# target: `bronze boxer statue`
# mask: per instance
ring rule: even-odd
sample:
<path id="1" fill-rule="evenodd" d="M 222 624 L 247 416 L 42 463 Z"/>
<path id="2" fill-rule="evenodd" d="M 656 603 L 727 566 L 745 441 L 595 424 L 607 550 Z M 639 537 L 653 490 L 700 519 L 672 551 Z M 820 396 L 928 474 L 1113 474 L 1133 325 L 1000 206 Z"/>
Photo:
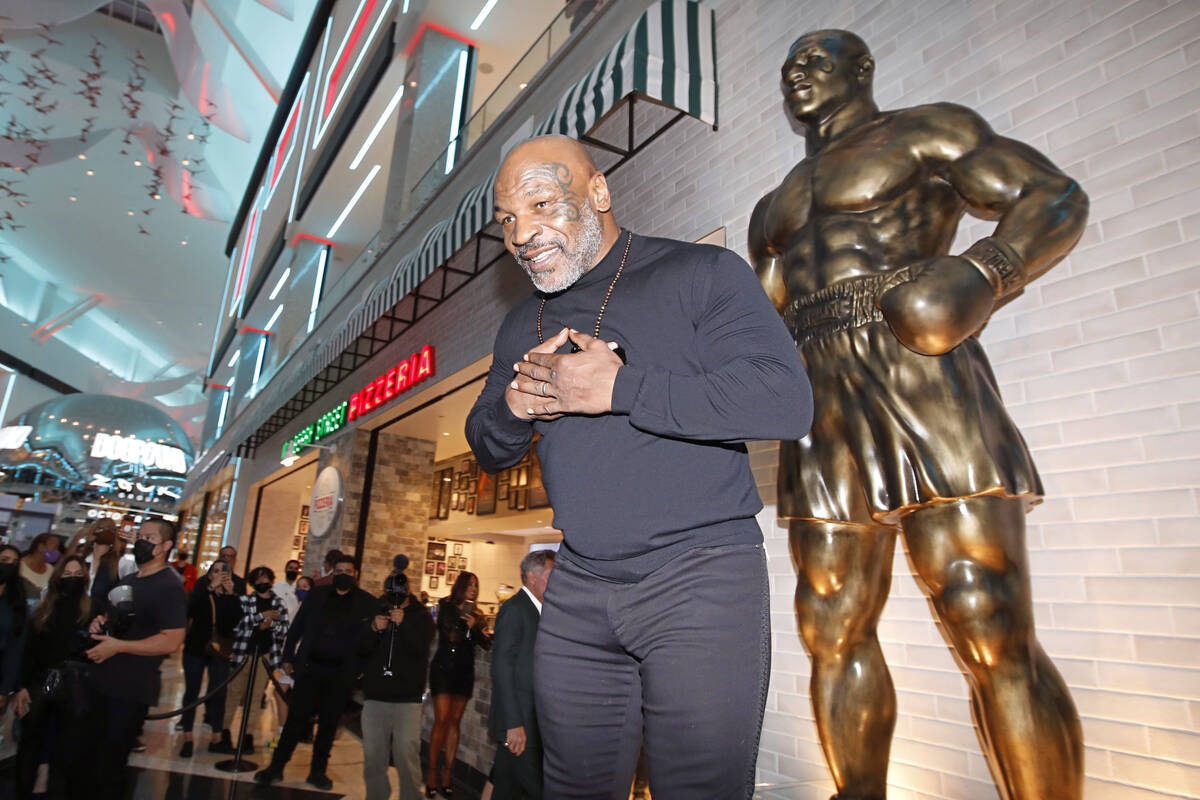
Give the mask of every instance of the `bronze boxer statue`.
<path id="1" fill-rule="evenodd" d="M 997 135 L 976 113 L 949 103 L 880 112 L 872 97 L 873 60 L 863 40 L 847 31 L 825 30 L 805 34 L 792 45 L 781 71 L 786 108 L 806 128 L 807 156 L 754 208 L 749 231 L 750 255 L 764 287 L 793 332 L 813 384 L 816 416 L 808 438 L 781 444 L 778 514 L 789 521 L 790 546 L 798 568 L 796 606 L 802 637 L 812 657 L 811 697 L 823 749 L 841 798 L 883 798 L 896 709 L 894 690 L 875 632 L 889 590 L 896 534 L 903 533 L 914 567 L 966 672 L 982 744 L 1003 797 L 1024 800 L 1082 797 L 1083 749 L 1079 720 L 1065 683 L 1035 638 L 1025 541 L 1024 515 L 1044 491 L 1024 441 L 1003 407 L 994 376 L 976 336 L 993 311 L 1069 253 L 1085 226 L 1088 201 L 1079 186 L 1031 147 Z M 967 210 L 998 222 L 994 232 L 957 255 L 948 254 L 960 220 Z"/>

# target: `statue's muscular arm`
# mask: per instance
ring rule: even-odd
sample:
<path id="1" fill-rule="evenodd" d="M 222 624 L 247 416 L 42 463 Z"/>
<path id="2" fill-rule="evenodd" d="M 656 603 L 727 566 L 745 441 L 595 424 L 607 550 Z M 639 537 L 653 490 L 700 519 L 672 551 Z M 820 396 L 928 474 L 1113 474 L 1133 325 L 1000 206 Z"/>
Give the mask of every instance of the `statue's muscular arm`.
<path id="1" fill-rule="evenodd" d="M 919 141 L 921 159 L 949 182 L 975 213 L 999 222 L 992 236 L 1012 248 L 1020 261 L 1020 276 L 1005 286 L 1001 296 L 1014 294 L 1026 283 L 1041 275 L 1066 255 L 1081 235 L 1087 219 L 1088 199 L 1080 187 L 1039 152 L 1023 143 L 997 135 L 977 113 L 953 104 L 940 104 L 913 110 L 928 117 L 928 135 Z"/>
<path id="2" fill-rule="evenodd" d="M 781 255 L 771 244 L 766 233 L 766 216 L 774 193 L 769 193 L 757 202 L 750 218 L 748 244 L 750 261 L 766 294 L 778 311 L 782 312 L 789 301 L 788 293 Z"/>
<path id="3" fill-rule="evenodd" d="M 938 104 L 908 110 L 903 127 L 910 139 L 905 143 L 928 171 L 947 181 L 976 214 L 999 221 L 996 230 L 958 255 L 938 256 L 914 266 L 911 280 L 887 288 L 879 298 L 879 307 L 896 336 L 910 349 L 929 356 L 947 352 L 983 326 L 994 309 L 1018 294 L 1023 286 L 1062 259 L 1078 239 L 1086 222 L 1087 198 L 1077 184 L 1031 147 L 995 134 L 976 113 L 956 105 Z"/>

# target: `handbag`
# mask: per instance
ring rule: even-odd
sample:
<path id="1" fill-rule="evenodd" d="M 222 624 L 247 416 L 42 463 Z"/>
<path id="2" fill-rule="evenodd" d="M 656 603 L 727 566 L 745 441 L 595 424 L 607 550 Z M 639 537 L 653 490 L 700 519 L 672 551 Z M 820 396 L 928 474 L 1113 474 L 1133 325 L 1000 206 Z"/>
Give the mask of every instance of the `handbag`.
<path id="1" fill-rule="evenodd" d="M 217 617 L 214 600 L 211 593 L 209 597 L 212 611 L 212 636 L 206 647 L 206 651 L 210 656 L 227 661 L 232 658 L 234 641 L 232 637 L 225 636 L 217 631 Z"/>

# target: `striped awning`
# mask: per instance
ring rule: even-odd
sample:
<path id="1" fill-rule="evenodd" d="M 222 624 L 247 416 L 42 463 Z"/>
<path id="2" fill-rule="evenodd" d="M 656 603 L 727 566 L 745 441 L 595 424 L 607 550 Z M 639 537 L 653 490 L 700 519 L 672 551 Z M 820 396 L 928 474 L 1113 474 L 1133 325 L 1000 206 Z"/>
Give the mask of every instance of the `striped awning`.
<path id="1" fill-rule="evenodd" d="M 660 0 L 654 3 L 588 74 L 571 86 L 548 117 L 534 129 L 537 136 L 556 133 L 580 138 L 629 94 L 636 92 L 675 108 L 712 125 L 717 125 L 717 91 L 715 53 L 714 11 L 699 0 Z M 381 279 L 319 351 L 309 377 L 339 356 L 355 339 L 484 228 L 491 220 L 495 171 L 486 180 L 465 193 L 452 216 L 433 225 L 418 248 L 404 256 L 389 275 Z"/>

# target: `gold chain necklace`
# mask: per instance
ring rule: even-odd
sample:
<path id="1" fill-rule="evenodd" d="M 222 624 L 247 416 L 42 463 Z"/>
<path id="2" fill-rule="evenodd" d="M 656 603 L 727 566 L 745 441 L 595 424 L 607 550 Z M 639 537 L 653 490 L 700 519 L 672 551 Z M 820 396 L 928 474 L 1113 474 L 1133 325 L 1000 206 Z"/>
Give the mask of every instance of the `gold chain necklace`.
<path id="1" fill-rule="evenodd" d="M 593 338 L 599 338 L 602 319 L 616 284 L 621 276 L 629 254 L 632 240 L 632 230 L 628 234 L 624 251 L 620 264 L 607 290 L 597 315 L 593 333 Z M 547 298 L 543 297 L 539 306 L 537 317 L 537 331 L 539 344 L 543 343 L 542 320 Z M 574 344 L 572 352 L 579 352 L 580 348 Z M 624 359 L 619 348 L 618 355 L 622 355 L 622 362 Z"/>

